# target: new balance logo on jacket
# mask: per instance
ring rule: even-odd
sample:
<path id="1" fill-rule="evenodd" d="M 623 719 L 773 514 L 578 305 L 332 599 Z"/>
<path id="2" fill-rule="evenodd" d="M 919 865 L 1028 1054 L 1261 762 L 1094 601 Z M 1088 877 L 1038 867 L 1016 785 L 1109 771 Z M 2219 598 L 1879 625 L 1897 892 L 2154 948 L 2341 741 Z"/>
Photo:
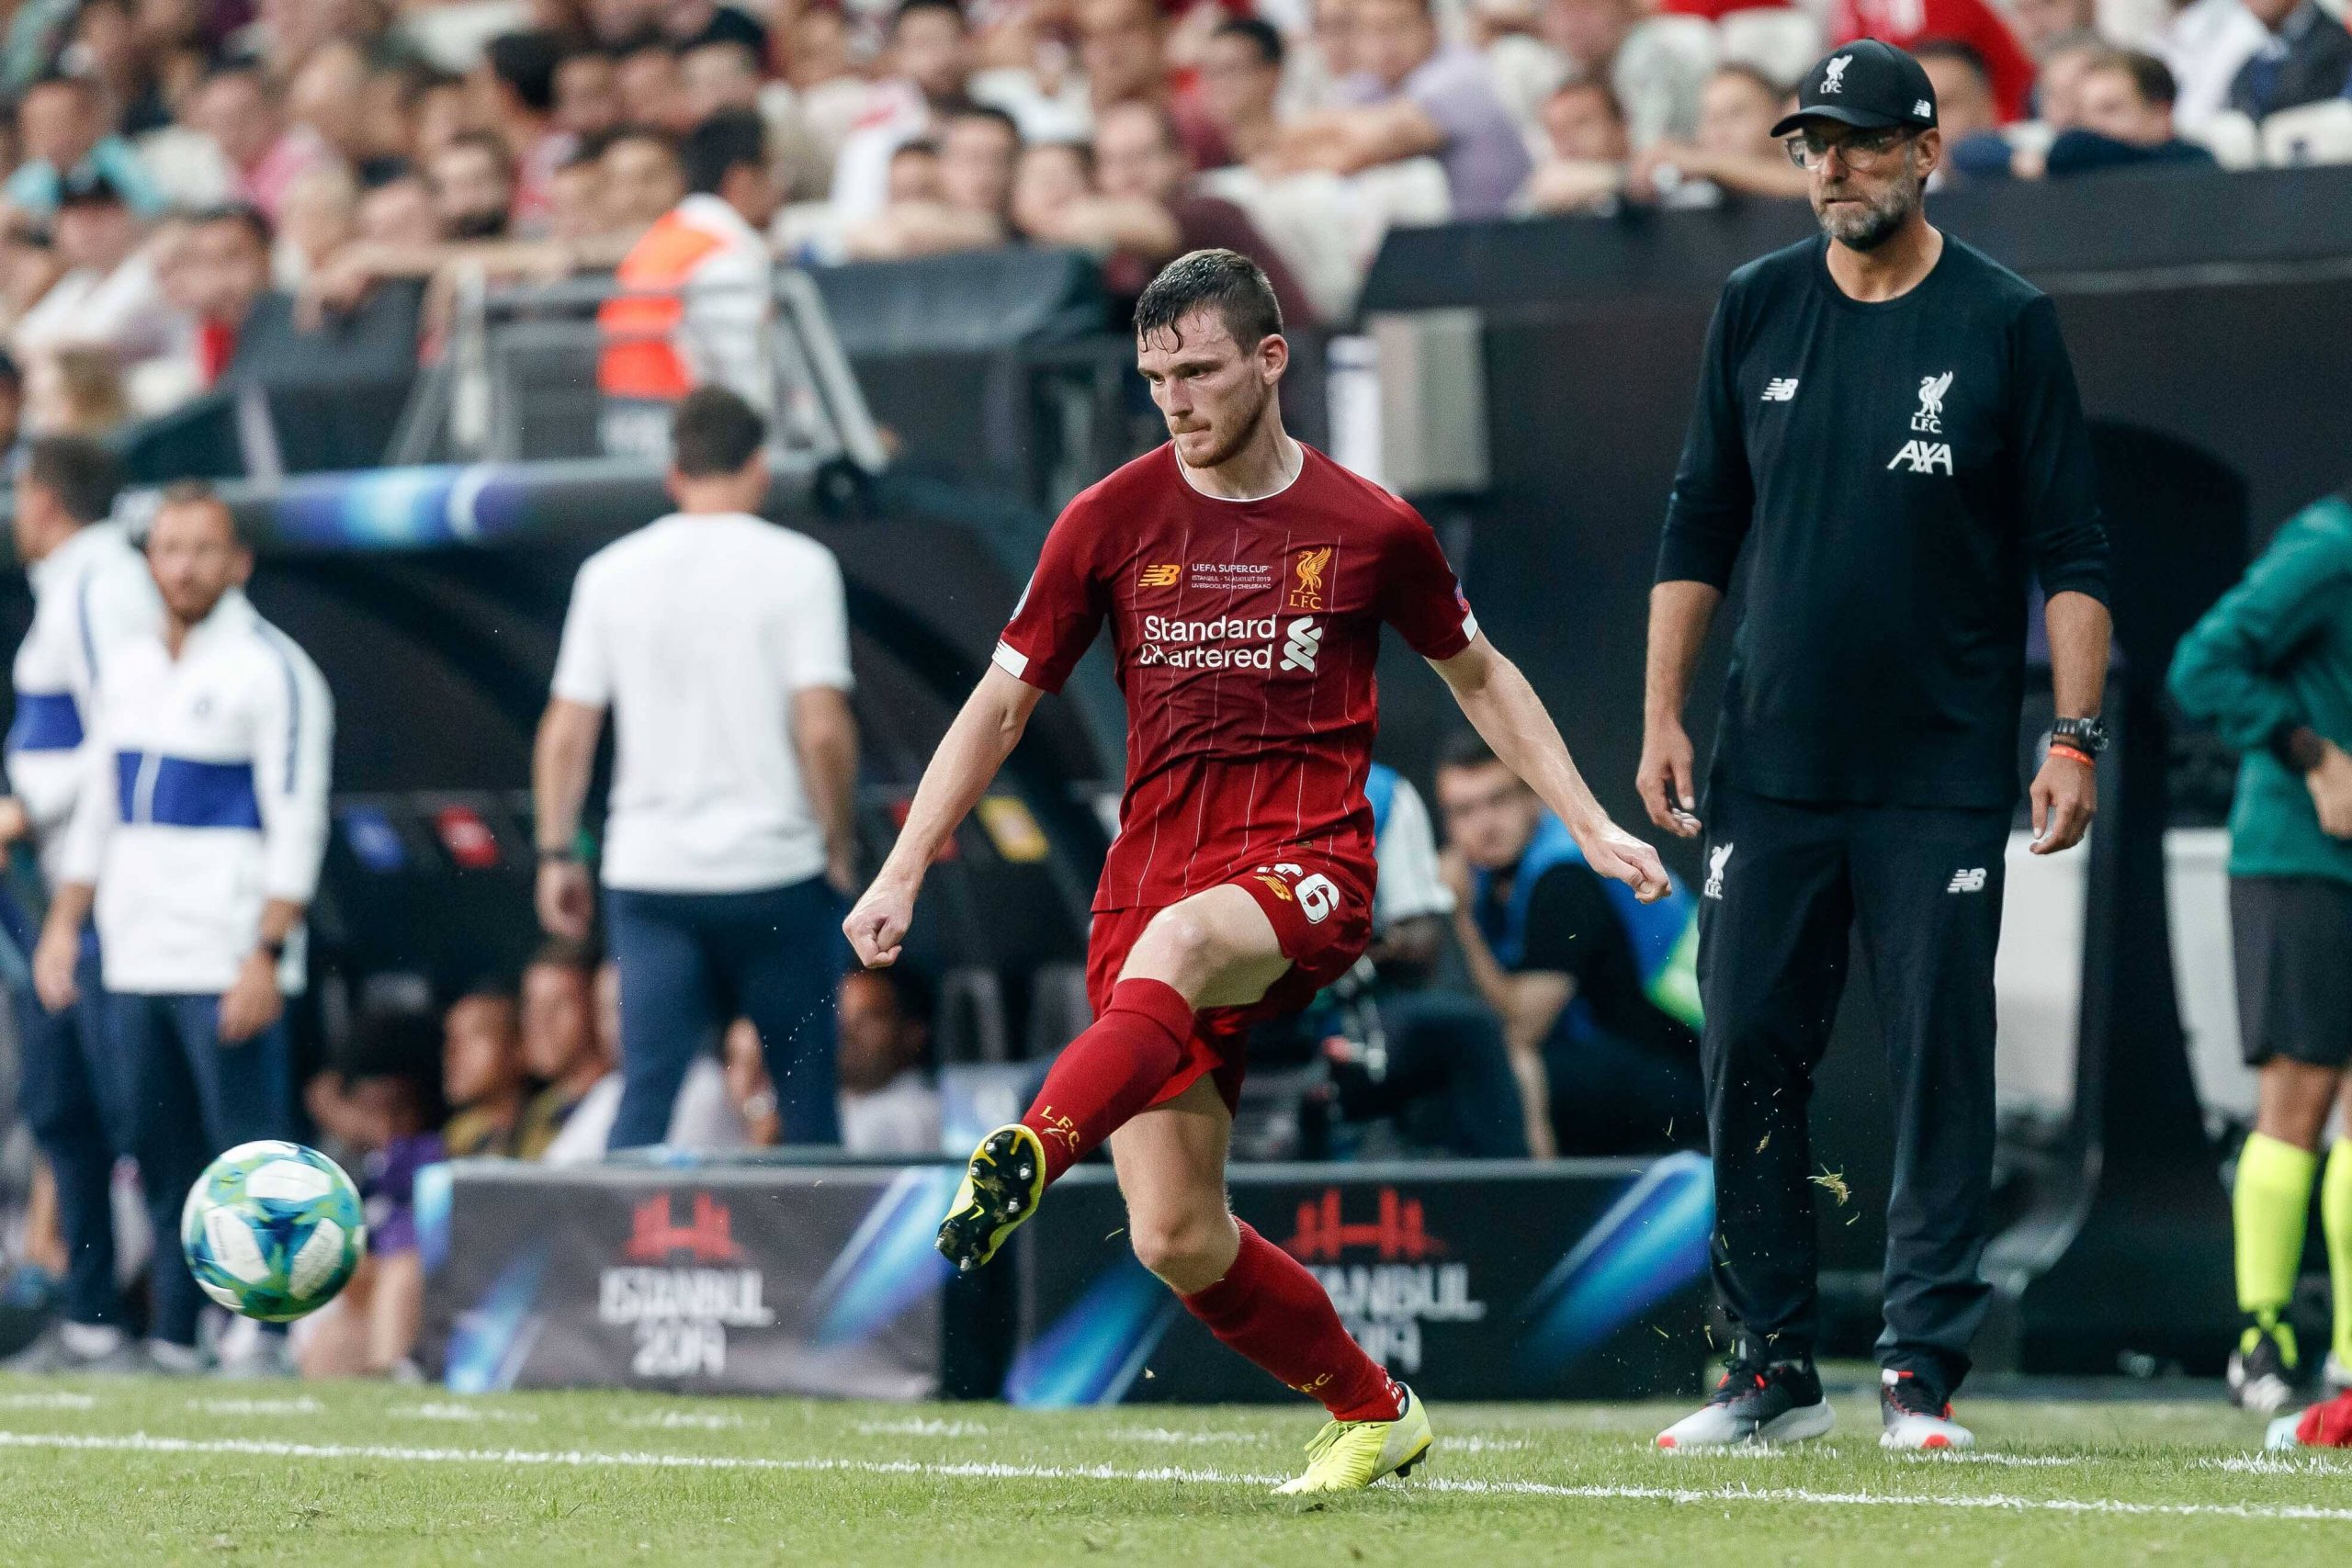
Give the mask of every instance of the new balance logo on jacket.
<path id="1" fill-rule="evenodd" d="M 1971 894 L 1982 892 L 1986 886 L 1987 871 L 1982 867 L 1959 870 L 1954 874 L 1947 888 L 1949 894 Z"/>

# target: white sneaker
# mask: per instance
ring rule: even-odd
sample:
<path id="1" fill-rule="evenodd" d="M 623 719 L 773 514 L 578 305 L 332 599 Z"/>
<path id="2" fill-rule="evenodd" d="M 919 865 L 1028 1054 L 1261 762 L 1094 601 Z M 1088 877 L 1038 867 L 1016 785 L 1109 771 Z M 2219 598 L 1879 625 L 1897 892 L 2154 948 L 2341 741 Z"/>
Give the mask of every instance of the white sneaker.
<path id="1" fill-rule="evenodd" d="M 1834 1426 L 1834 1412 L 1823 1394 L 1817 1375 L 1809 1361 L 1763 1363 L 1735 1355 L 1706 1405 L 1657 1435 L 1655 1445 L 1661 1450 L 1676 1452 L 1801 1441 L 1826 1435 Z"/>
<path id="2" fill-rule="evenodd" d="M 1940 1393 L 1907 1371 L 1886 1369 L 1882 1373 L 1881 1401 L 1883 1423 L 1881 1447 L 1886 1450 L 1943 1451 L 1973 1449 L 1973 1434 L 1951 1417 L 1951 1406 Z"/>

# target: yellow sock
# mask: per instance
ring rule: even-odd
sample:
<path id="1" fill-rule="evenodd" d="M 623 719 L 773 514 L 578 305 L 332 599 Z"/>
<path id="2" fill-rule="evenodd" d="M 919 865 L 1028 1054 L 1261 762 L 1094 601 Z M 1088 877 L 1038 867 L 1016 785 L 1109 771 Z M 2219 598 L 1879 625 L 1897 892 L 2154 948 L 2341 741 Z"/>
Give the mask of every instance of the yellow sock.
<path id="1" fill-rule="evenodd" d="M 2239 1156 L 2233 1197 L 2238 1303 L 2241 1310 L 2267 1325 L 2283 1315 L 2296 1286 L 2318 1157 L 2315 1154 L 2256 1132 L 2248 1136 Z"/>
<path id="2" fill-rule="evenodd" d="M 2321 1214 L 2329 1259 L 2333 1309 L 2333 1351 L 2342 1364 L 2352 1369 L 2352 1135 L 2335 1143 L 2322 1182 Z"/>

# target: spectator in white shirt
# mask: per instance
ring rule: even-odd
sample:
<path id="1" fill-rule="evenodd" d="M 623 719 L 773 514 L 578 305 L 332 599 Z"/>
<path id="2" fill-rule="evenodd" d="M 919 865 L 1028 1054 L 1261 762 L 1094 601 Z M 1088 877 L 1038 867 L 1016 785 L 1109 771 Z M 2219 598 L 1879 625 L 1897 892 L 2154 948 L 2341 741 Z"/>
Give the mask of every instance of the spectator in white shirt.
<path id="1" fill-rule="evenodd" d="M 66 182 L 56 220 L 56 246 L 70 269 L 17 323 L 10 342 L 15 355 L 29 368 L 40 359 L 72 346 L 106 349 L 120 370 L 164 356 L 193 356 L 193 322 L 166 299 L 152 256 L 141 247 L 140 224 L 119 192 L 104 175 L 89 175 Z"/>
<path id="2" fill-rule="evenodd" d="M 83 925 L 96 910 L 110 1043 L 131 1077 L 130 1135 L 156 1236 L 175 1235 L 183 1198 L 208 1161 L 232 1145 L 291 1131 L 293 1087 L 284 1004 L 304 986 L 303 920 L 316 886 L 326 838 L 333 713 L 324 681 L 309 659 L 255 611 L 242 591 L 254 563 L 226 505 L 200 485 L 167 491 L 151 525 L 146 554 L 164 612 L 158 630 L 123 642 L 102 671 L 90 761 L 69 829 L 61 877 L 34 960 L 37 990 L 51 1011 L 74 1002 Z M 159 1366 L 193 1371 L 199 1293 L 174 1248 L 158 1247 L 150 1354 Z"/>
<path id="3" fill-rule="evenodd" d="M 933 1011 L 932 995 L 918 976 L 903 968 L 852 972 L 842 980 L 839 996 L 840 1116 L 844 1150 L 856 1155 L 916 1155 L 938 1153 L 941 1146 L 941 1100 L 929 1072 Z"/>
<path id="4" fill-rule="evenodd" d="M 844 959 L 835 931 L 842 899 L 854 885 L 853 818 L 855 753 L 845 606 L 838 564 L 820 544 L 757 516 L 769 489 L 765 421 L 736 393 L 705 386 L 682 401 L 673 421 L 668 485 L 680 510 L 598 551 L 577 578 L 534 763 L 541 919 L 552 934 L 584 940 L 594 920 L 594 890 L 578 846 L 581 815 L 607 708 L 616 722 L 616 761 L 602 864 L 610 948 L 620 966 L 623 1093 L 610 1141 L 617 1148 L 661 1142 L 690 1063 L 711 1053 L 725 1023 L 744 1015 L 759 1029 L 788 1144 L 837 1142 L 831 998 Z"/>

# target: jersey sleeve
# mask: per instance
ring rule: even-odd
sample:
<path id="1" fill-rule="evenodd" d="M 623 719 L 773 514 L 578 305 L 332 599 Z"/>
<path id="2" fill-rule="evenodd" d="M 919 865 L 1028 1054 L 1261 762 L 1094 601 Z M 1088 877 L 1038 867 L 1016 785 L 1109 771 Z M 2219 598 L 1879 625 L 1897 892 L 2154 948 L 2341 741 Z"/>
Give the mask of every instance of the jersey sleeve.
<path id="1" fill-rule="evenodd" d="M 793 614 L 788 617 L 785 653 L 789 683 L 794 691 L 821 686 L 844 691 L 854 689 L 843 581 L 838 561 L 830 550 L 811 541 L 804 570 L 799 573 Z"/>
<path id="2" fill-rule="evenodd" d="M 1378 596 L 1381 618 L 1397 631 L 1416 652 L 1431 660 L 1442 660 L 1461 653 L 1477 635 L 1477 623 L 1430 525 L 1409 508 L 1387 539 L 1381 558 Z"/>
<path id="3" fill-rule="evenodd" d="M 2075 376 L 2052 300 L 2039 296 L 2019 314 L 2012 329 L 2009 447 L 2016 455 L 2017 498 L 2028 546 L 2044 594 L 2075 592 L 2107 602 L 2109 546 L 2096 498 L 2094 462 Z"/>
<path id="4" fill-rule="evenodd" d="M 995 649 L 992 661 L 1010 674 L 1046 693 L 1057 693 L 1097 634 L 1108 607 L 1108 587 L 1094 561 L 1096 533 L 1088 495 L 1069 506 L 1049 532 L 1032 575 Z"/>
<path id="5" fill-rule="evenodd" d="M 256 682 L 253 768 L 263 837 L 263 889 L 267 897 L 307 906 L 315 897 L 328 836 L 334 725 L 332 696 L 322 674 L 309 659 L 274 632 L 263 634 L 276 658 Z"/>
<path id="6" fill-rule="evenodd" d="M 586 706 L 604 708 L 612 705 L 613 683 L 608 648 L 600 619 L 597 586 L 601 579 L 594 558 L 578 573 L 563 626 L 551 687 L 553 696 Z"/>
<path id="7" fill-rule="evenodd" d="M 1696 581 L 1725 591 L 1752 519 L 1754 493 L 1734 371 L 1731 318 L 1736 307 L 1734 291 L 1726 288 L 1710 324 L 1701 371 L 1701 382 L 1668 502 L 1656 575 L 1657 581 Z"/>

